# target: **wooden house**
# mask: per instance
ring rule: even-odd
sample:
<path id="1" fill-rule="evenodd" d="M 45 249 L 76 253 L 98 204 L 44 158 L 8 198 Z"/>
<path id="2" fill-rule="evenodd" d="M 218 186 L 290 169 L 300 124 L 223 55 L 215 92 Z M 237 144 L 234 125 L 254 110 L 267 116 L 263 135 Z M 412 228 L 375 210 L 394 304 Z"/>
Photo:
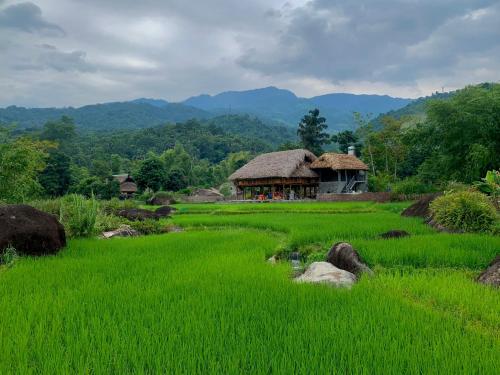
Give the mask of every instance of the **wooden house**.
<path id="1" fill-rule="evenodd" d="M 308 150 L 300 149 L 268 153 L 258 156 L 232 174 L 229 178 L 236 188 L 236 199 L 292 199 L 315 198 L 318 193 L 326 194 L 331 193 L 355 193 L 367 191 L 367 165 L 355 156 L 352 147 L 348 154 L 326 153 L 318 158 Z"/>
<path id="2" fill-rule="evenodd" d="M 121 174 L 117 175 L 113 175 L 113 178 L 119 182 L 120 186 L 120 196 L 124 198 L 128 198 L 133 196 L 137 191 L 137 186 L 134 179 L 129 175 L 131 174 Z"/>

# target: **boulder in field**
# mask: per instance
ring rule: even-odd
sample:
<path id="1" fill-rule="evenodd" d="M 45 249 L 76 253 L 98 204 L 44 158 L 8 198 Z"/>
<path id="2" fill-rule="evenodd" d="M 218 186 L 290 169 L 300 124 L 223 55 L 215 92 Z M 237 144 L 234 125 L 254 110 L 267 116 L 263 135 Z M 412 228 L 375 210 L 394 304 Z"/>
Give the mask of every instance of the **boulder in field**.
<path id="1" fill-rule="evenodd" d="M 326 260 L 334 266 L 347 271 L 353 273 L 358 276 L 364 273 L 373 274 L 373 272 L 361 259 L 358 253 L 352 246 L 352 245 L 346 242 L 338 242 L 331 248 L 327 255 Z"/>
<path id="2" fill-rule="evenodd" d="M 442 194 L 436 193 L 434 194 L 429 194 L 423 197 L 419 200 L 404 210 L 401 214 L 402 216 L 411 217 L 416 217 L 429 218 L 431 215 L 429 208 L 430 203 L 436 198 Z"/>
<path id="3" fill-rule="evenodd" d="M 176 212 L 176 208 L 169 206 L 161 206 L 155 210 L 156 215 L 159 217 L 169 217 L 175 210 Z"/>
<path id="4" fill-rule="evenodd" d="M 500 287 L 500 253 L 489 265 L 487 269 L 480 274 L 477 280 L 478 282 L 496 287 Z"/>
<path id="5" fill-rule="evenodd" d="M 141 233 L 133 229 L 128 225 L 121 225 L 118 229 L 111 231 L 103 232 L 102 235 L 103 238 L 107 239 L 115 237 L 128 237 L 137 236 Z"/>
<path id="6" fill-rule="evenodd" d="M 350 288 L 356 281 L 356 276 L 349 272 L 338 268 L 327 262 L 313 262 L 304 273 L 295 279 L 296 282 L 317 283 L 325 283 L 333 286 Z"/>
<path id="7" fill-rule="evenodd" d="M 172 199 L 167 197 L 159 196 L 153 196 L 146 202 L 150 205 L 168 205 L 172 204 Z"/>
<path id="8" fill-rule="evenodd" d="M 147 219 L 151 219 L 158 220 L 159 216 L 154 212 L 149 210 L 137 208 L 133 208 L 131 209 L 127 209 L 121 210 L 118 212 L 118 216 L 120 216 L 132 221 L 142 221 Z"/>
<path id="9" fill-rule="evenodd" d="M 32 207 L 27 205 L 7 205 L 0 207 L 0 251 L 6 248 L 10 245 L 14 247 L 19 254 L 37 256 L 57 253 L 62 248 L 66 245 L 66 237 L 63 225 L 57 219 L 54 215 L 48 214 Z"/>
<path id="10" fill-rule="evenodd" d="M 410 236 L 410 233 L 407 232 L 403 230 L 390 230 L 390 231 L 383 233 L 379 236 L 385 239 L 396 238 L 398 238 Z"/>

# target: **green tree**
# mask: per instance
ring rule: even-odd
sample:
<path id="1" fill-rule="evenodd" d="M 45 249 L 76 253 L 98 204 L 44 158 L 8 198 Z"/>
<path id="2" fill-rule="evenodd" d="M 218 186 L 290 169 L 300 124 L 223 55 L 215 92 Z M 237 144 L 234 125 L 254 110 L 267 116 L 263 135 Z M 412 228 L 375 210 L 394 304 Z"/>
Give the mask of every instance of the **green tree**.
<path id="1" fill-rule="evenodd" d="M 167 173 L 165 181 L 165 190 L 170 191 L 178 191 L 187 187 L 188 185 L 186 175 L 185 177 L 184 172 L 179 169 L 175 168 L 173 168 Z"/>
<path id="2" fill-rule="evenodd" d="M 155 192 L 160 190 L 165 183 L 165 166 L 162 160 L 154 155 L 150 155 L 149 157 L 142 162 L 136 175 L 135 179 L 139 188 L 143 190 L 148 189 L 148 188 Z"/>
<path id="3" fill-rule="evenodd" d="M 359 137 L 353 132 L 349 130 L 345 130 L 331 136 L 331 142 L 339 144 L 339 150 L 344 153 L 348 153 L 348 146 L 354 146 L 356 150 L 356 154 L 360 154 L 361 144 L 359 141 Z"/>
<path id="4" fill-rule="evenodd" d="M 53 197 L 57 196 L 61 196 L 67 193 L 71 184 L 72 180 L 70 165 L 70 158 L 58 150 L 52 150 L 49 154 L 45 168 L 39 176 L 39 181 L 43 188 L 46 194 Z"/>
<path id="5" fill-rule="evenodd" d="M 74 123 L 72 118 L 63 115 L 59 121 L 50 121 L 45 124 L 42 131 L 40 135 L 40 139 L 55 142 L 59 145 L 59 150 L 69 155 L 70 155 L 76 151 L 73 149 L 75 138 L 76 140 L 77 135 Z"/>
<path id="6" fill-rule="evenodd" d="M 104 179 L 100 178 L 96 176 L 92 176 L 83 179 L 76 184 L 72 192 L 78 194 L 82 195 L 89 198 L 93 196 L 100 199 L 110 199 L 116 197 L 120 194 L 120 187 L 118 182 L 110 176 Z"/>
<path id="7" fill-rule="evenodd" d="M 329 143 L 329 135 L 325 131 L 327 128 L 326 119 L 319 116 L 319 109 L 309 110 L 309 114 L 304 116 L 298 126 L 297 134 L 299 137 L 304 148 L 307 149 L 317 155 L 320 155 L 323 151 L 322 146 Z"/>
<path id="8" fill-rule="evenodd" d="M 50 143 L 32 140 L 27 138 L 19 138 L 14 140 L 8 139 L 0 144 L 0 200 L 4 200 L 8 202 L 22 202 L 34 198 L 40 194 L 42 190 L 37 178 L 40 172 L 44 170 L 48 151 L 54 145 Z"/>

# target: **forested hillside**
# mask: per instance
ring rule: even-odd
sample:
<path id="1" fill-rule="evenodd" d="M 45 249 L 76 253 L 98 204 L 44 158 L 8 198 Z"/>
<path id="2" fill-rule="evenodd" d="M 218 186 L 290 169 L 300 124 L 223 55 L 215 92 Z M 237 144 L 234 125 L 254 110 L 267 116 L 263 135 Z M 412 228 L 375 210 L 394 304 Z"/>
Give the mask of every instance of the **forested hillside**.
<path id="1" fill-rule="evenodd" d="M 77 108 L 70 107 L 66 108 L 28 108 L 12 106 L 5 108 L 0 108 L 0 123 L 8 124 L 15 123 L 21 128 L 39 128 L 48 121 L 54 121 L 63 116 L 72 117 L 77 127 L 92 130 L 129 129 L 145 128 L 167 123 L 183 122 L 193 118 L 206 119 L 213 117 L 210 113 L 196 108 L 176 103 L 166 103 L 162 106 L 153 105 L 149 102 L 140 101 L 138 102 L 120 102 L 90 105 Z"/>

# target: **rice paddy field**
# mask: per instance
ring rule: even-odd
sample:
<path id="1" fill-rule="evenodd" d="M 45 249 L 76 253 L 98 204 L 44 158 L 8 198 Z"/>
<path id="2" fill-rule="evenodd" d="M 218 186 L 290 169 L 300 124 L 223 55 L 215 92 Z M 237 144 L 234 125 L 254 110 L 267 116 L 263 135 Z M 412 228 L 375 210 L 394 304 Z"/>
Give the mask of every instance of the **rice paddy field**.
<path id="1" fill-rule="evenodd" d="M 178 211 L 170 221 L 185 228 L 185 232 L 135 238 L 71 240 L 65 250 L 53 257 L 20 259 L 12 268 L 0 269 L 0 374 L 137 373 L 194 374 L 270 374 L 500 374 L 500 290 L 475 283 L 474 278 L 500 250 L 500 238 L 486 235 L 466 235 L 437 233 L 418 219 L 404 218 L 398 214 L 407 204 L 341 203 L 282 203 L 278 204 L 236 204 L 178 205 Z M 333 242 L 350 241 L 376 273 L 374 277 L 363 277 L 351 290 L 334 288 L 324 285 L 297 284 L 291 281 L 291 266 L 285 261 L 272 266 L 265 259 L 278 252 L 299 251 L 310 254 L 309 261 L 321 259 Z M 382 240 L 378 234 L 391 229 L 403 229 L 413 234 L 409 238 Z"/>

